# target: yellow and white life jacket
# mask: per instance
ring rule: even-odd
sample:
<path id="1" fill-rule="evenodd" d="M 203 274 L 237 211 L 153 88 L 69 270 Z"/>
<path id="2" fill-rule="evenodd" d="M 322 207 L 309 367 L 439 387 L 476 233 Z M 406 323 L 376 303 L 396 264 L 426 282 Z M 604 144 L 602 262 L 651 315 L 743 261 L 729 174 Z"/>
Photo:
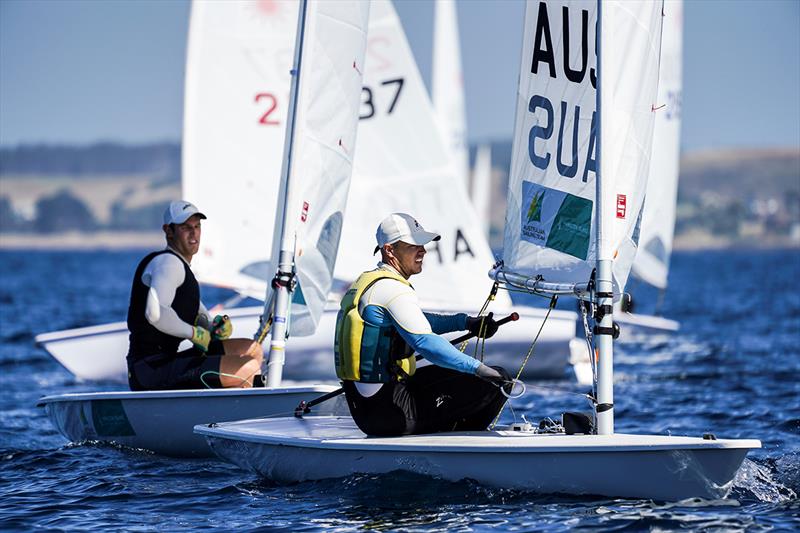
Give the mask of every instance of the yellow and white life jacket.
<path id="1" fill-rule="evenodd" d="M 364 383 L 385 383 L 412 375 L 416 367 L 414 353 L 409 354 L 406 343 L 392 325 L 376 326 L 364 321 L 359 312 L 359 300 L 366 290 L 379 280 L 388 278 L 396 280 L 410 287 L 410 283 L 404 277 L 386 270 L 378 269 L 361 274 L 345 294 L 342 299 L 336 323 L 334 348 L 336 373 L 339 379 L 357 381 Z"/>

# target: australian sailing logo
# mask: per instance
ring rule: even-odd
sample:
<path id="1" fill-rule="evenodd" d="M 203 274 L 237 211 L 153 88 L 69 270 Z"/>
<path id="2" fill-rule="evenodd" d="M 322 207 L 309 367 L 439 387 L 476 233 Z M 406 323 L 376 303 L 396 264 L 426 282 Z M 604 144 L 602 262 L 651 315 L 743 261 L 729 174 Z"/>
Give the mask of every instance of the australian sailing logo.
<path id="1" fill-rule="evenodd" d="M 589 246 L 592 209 L 592 201 L 561 191 L 523 180 L 521 205 L 528 207 L 521 210 L 521 222 L 520 235 L 521 239 L 539 246 L 553 249 L 581 259 L 586 259 Z"/>
<path id="2" fill-rule="evenodd" d="M 545 193 L 544 189 L 541 191 L 536 193 L 532 199 L 529 206 L 527 215 L 528 219 L 528 223 L 533 222 L 541 222 L 541 209 L 543 200 Z"/>

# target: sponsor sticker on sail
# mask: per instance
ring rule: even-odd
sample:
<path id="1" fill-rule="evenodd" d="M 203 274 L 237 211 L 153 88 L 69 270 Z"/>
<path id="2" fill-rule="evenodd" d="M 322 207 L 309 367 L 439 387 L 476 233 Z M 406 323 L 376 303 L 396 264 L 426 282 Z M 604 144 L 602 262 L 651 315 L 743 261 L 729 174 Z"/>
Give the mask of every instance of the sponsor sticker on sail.
<path id="1" fill-rule="evenodd" d="M 592 213 L 592 201 L 566 192 L 523 180 L 522 189 L 521 229 L 520 231 L 521 239 L 543 247 L 550 248 L 583 260 L 587 257 L 590 241 Z"/>

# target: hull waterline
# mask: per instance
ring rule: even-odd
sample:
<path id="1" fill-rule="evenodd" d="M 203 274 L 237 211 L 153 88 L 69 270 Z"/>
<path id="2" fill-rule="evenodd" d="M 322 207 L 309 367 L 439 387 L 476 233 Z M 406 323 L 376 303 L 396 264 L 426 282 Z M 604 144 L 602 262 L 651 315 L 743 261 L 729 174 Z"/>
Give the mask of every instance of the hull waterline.
<path id="1" fill-rule="evenodd" d="M 608 436 L 548 434 L 508 431 L 433 434 L 392 438 L 368 438 L 360 432 L 349 417 L 312 416 L 303 419 L 287 418 L 242 421 L 197 427 L 195 431 L 205 436 L 214 452 L 222 458 L 252 472 L 278 482 L 296 482 L 343 477 L 357 473 L 380 474 L 399 470 L 455 481 L 470 479 L 489 486 L 545 493 L 580 494 L 616 497 L 647 498 L 672 501 L 691 497 L 720 498 L 727 494 L 737 471 L 749 450 L 761 447 L 758 440 L 706 440 L 699 438 L 617 434 Z"/>

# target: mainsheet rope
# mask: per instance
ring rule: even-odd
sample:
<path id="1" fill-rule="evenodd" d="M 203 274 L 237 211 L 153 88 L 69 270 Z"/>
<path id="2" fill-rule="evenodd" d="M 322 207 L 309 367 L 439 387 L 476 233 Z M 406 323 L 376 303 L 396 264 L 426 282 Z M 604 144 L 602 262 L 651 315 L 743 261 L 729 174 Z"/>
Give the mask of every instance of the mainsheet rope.
<path id="1" fill-rule="evenodd" d="M 522 373 L 534 350 L 535 346 L 546 323 L 550 315 L 556 304 L 558 299 L 557 295 L 553 295 L 550 299 L 550 304 L 544 319 L 536 335 L 533 340 L 521 365 L 513 381 L 514 382 L 518 382 Z M 508 402 L 505 402 L 498 413 L 494 420 L 489 427 L 488 430 L 493 430 L 500 418 Z"/>

